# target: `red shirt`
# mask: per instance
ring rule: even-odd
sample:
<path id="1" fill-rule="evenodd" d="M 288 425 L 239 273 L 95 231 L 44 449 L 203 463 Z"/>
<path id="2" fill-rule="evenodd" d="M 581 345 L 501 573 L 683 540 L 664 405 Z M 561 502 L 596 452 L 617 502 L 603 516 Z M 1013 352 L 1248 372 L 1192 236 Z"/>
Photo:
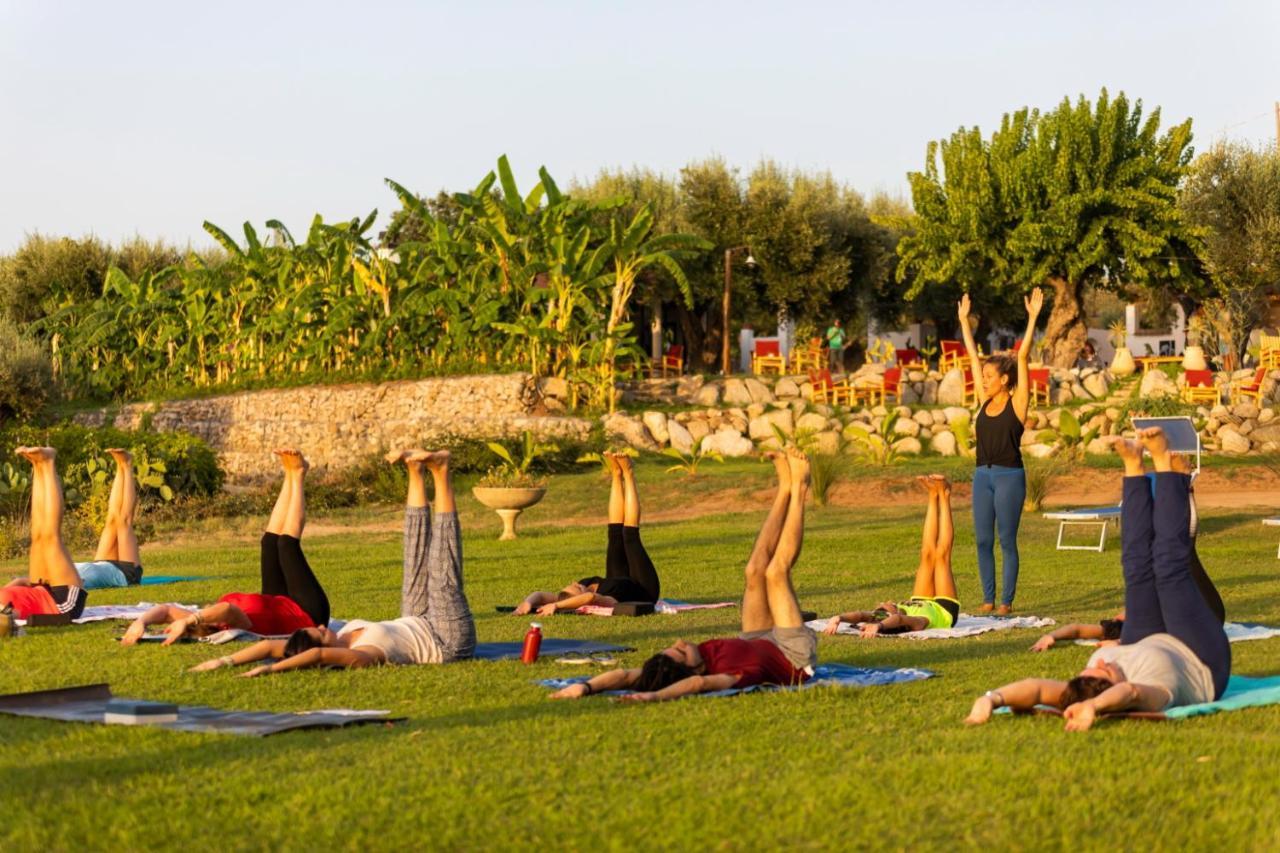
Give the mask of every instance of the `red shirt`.
<path id="1" fill-rule="evenodd" d="M 734 674 L 740 676 L 734 687 L 747 687 L 759 684 L 791 685 L 805 681 L 808 676 L 803 670 L 797 670 L 775 644 L 765 639 L 747 640 L 735 638 L 710 640 L 697 645 L 706 667 L 706 674 Z"/>
<path id="2" fill-rule="evenodd" d="M 0 589 L 0 609 L 6 604 L 11 604 L 17 618 L 26 619 L 33 615 L 58 614 L 59 609 L 48 589 L 41 585 L 13 586 Z"/>
<path id="3" fill-rule="evenodd" d="M 303 628 L 316 627 L 310 616 L 294 601 L 286 596 L 245 593 L 230 593 L 220 598 L 219 602 L 234 605 L 244 612 L 250 621 L 252 631 L 265 636 L 290 634 L 296 630 Z"/>

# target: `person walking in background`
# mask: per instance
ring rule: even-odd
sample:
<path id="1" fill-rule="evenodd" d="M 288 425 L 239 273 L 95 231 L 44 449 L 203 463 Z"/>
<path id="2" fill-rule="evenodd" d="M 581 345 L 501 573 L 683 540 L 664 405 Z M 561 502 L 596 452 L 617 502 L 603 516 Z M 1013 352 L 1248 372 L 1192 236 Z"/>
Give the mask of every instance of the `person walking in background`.
<path id="1" fill-rule="evenodd" d="M 1019 569 L 1017 536 L 1026 490 L 1026 477 L 1019 448 L 1030 403 L 1028 388 L 1028 359 L 1038 315 L 1043 305 L 1043 294 L 1038 287 L 1025 300 L 1028 319 L 1024 339 L 1015 357 L 1004 354 L 991 356 L 984 364 L 980 359 L 969 322 L 970 300 L 966 293 L 958 305 L 958 316 L 972 371 L 975 390 L 980 405 L 976 423 L 976 469 L 973 481 L 972 503 L 979 570 L 984 602 L 979 612 L 990 613 L 995 607 L 995 536 L 998 529 L 1003 561 L 1003 587 L 999 615 L 1011 614 Z"/>
<path id="2" fill-rule="evenodd" d="M 832 372 L 843 372 L 844 364 L 845 334 L 841 320 L 835 319 L 832 324 L 826 331 L 825 336 L 829 354 L 829 367 Z"/>
<path id="3" fill-rule="evenodd" d="M 1082 348 L 1073 366 L 1077 369 L 1102 369 L 1104 366 L 1096 351 L 1096 348 L 1092 339 L 1087 339 Z"/>

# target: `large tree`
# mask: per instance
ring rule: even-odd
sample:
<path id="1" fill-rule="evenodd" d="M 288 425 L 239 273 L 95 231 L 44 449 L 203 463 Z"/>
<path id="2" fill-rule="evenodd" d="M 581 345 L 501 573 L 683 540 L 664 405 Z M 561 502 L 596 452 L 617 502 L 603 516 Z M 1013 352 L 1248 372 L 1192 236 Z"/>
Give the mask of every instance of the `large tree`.
<path id="1" fill-rule="evenodd" d="M 1251 330 L 1265 322 L 1266 296 L 1280 284 L 1280 151 L 1274 148 L 1256 149 L 1240 144 L 1221 144 L 1197 158 L 1179 199 L 1187 220 L 1202 229 L 1203 241 L 1199 250 L 1216 292 L 1217 303 L 1209 306 L 1210 325 L 1216 329 L 1238 359 L 1243 357 Z"/>
<path id="2" fill-rule="evenodd" d="M 949 140 L 929 144 L 924 172 L 909 173 L 915 213 L 910 222 L 910 232 L 899 244 L 899 278 L 915 277 L 911 297 L 929 285 L 956 286 L 972 294 L 977 310 L 996 322 L 1013 319 L 1025 290 L 1047 285 L 1055 296 L 1044 335 L 1052 363 L 1069 366 L 1086 338 L 1083 298 L 1087 287 L 1128 290 L 1136 286 L 1189 289 L 1198 285 L 1194 229 L 1183 220 L 1176 203 L 1177 186 L 1186 174 L 1192 151 L 1190 119 L 1161 133 L 1158 108 L 1144 118 L 1141 100 L 1132 103 L 1122 94 L 1112 99 L 1104 89 L 1094 104 L 1082 96 L 1073 104 L 1068 98 L 1047 115 L 1026 108 L 1004 116 L 999 129 L 986 140 L 977 127 L 957 131 Z"/>

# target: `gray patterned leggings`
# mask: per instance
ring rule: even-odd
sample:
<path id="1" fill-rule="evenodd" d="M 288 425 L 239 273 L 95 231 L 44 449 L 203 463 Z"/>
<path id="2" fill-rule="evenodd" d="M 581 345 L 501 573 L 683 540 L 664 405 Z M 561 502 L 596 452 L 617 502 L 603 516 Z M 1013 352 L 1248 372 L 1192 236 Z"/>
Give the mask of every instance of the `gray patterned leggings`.
<path id="1" fill-rule="evenodd" d="M 440 643 L 444 662 L 472 657 L 476 642 L 475 624 L 463 587 L 463 559 L 460 527 L 456 513 L 432 513 L 428 507 L 407 507 L 405 517 L 403 556 L 402 615 L 424 618 Z"/>

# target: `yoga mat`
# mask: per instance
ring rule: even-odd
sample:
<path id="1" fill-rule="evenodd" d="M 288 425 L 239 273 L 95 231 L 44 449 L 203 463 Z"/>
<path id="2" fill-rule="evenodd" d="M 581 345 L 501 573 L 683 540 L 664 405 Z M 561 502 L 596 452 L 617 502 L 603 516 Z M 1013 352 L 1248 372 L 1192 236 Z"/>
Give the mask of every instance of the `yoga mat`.
<path id="1" fill-rule="evenodd" d="M 142 586 L 150 586 L 210 579 L 202 576 L 160 575 L 154 576 L 144 576 L 139 584 Z"/>
<path id="2" fill-rule="evenodd" d="M 402 721 L 405 717 L 390 717 L 388 711 L 374 710 L 329 709 L 288 713 L 245 711 L 229 711 L 201 706 L 179 706 L 178 719 L 172 722 L 148 724 L 150 728 L 252 736 L 265 736 L 298 729 L 315 728 L 335 728 L 369 723 Z M 0 714 L 49 719 L 70 722 L 116 725 L 104 723 L 103 716 L 108 701 L 115 698 L 108 684 L 95 684 L 52 690 L 13 694 L 0 696 Z"/>
<path id="3" fill-rule="evenodd" d="M 1152 712 L 1145 711 L 1099 714 L 1099 718 L 1119 718 L 1157 720 L 1177 720 L 1252 707 L 1280 704 L 1280 675 L 1260 677 L 1253 677 L 1232 675 L 1222 696 L 1216 701 L 1170 708 L 1164 711 Z M 1035 714 L 1062 716 L 1062 710 L 1052 706 L 1037 705 L 1034 710 Z M 1012 713 L 1011 709 L 1002 706 L 995 713 Z"/>
<path id="4" fill-rule="evenodd" d="M 1227 622 L 1222 626 L 1230 643 L 1267 639 L 1280 636 L 1280 628 L 1256 623 L 1238 622 Z M 1094 646 L 1098 645 L 1099 641 L 1092 639 L 1079 639 L 1074 641 L 1075 645 Z"/>
<path id="5" fill-rule="evenodd" d="M 842 687 L 847 688 L 881 686 L 922 680 L 935 676 L 933 671 L 914 668 L 870 668 L 834 663 L 815 665 L 813 676 L 802 685 L 754 685 L 743 688 L 738 687 L 690 695 L 696 697 L 723 697 L 755 692 L 787 691 L 820 687 Z M 543 686 L 557 690 L 570 685 L 587 681 L 591 676 L 584 675 L 570 678 L 544 679 L 537 682 Z M 599 695 L 621 696 L 633 691 L 627 690 L 605 691 Z"/>
<path id="6" fill-rule="evenodd" d="M 680 600 L 668 599 L 660 599 L 654 606 L 654 613 L 670 615 L 696 610 L 729 608 L 738 606 L 736 601 L 704 603 L 693 603 Z M 614 615 L 612 606 L 604 606 L 586 605 L 570 612 L 582 615 L 609 616 Z M 498 613 L 513 613 L 516 607 L 508 605 L 500 605 L 495 608 Z M 536 616 L 536 611 L 532 611 L 529 616 Z"/>
<path id="7" fill-rule="evenodd" d="M 954 627 L 895 634 L 878 634 L 877 638 L 893 639 L 902 638 L 919 640 L 963 638 L 1001 630 L 1041 628 L 1057 624 L 1053 619 L 1030 616 L 1009 617 L 977 616 L 961 613 Z M 842 623 L 838 633 L 844 635 L 860 635 L 857 627 L 847 623 Z M 828 620 L 823 619 L 806 622 L 807 626 L 821 634 Z"/>
<path id="8" fill-rule="evenodd" d="M 541 643 L 539 657 L 575 654 L 588 655 L 601 652 L 632 652 L 634 648 L 605 643 L 583 640 L 544 637 Z M 522 652 L 523 642 L 491 642 L 477 644 L 473 657 L 476 659 L 491 660 L 519 659 Z"/>
<path id="9" fill-rule="evenodd" d="M 77 624 L 111 620 L 123 620 L 132 621 L 138 618 L 155 605 L 150 602 L 140 602 L 135 605 L 90 605 L 85 607 L 80 617 L 71 621 Z M 194 611 L 199 609 L 200 605 L 188 604 L 168 603 L 172 606 Z M 18 625 L 26 624 L 24 620 L 15 620 Z"/>

